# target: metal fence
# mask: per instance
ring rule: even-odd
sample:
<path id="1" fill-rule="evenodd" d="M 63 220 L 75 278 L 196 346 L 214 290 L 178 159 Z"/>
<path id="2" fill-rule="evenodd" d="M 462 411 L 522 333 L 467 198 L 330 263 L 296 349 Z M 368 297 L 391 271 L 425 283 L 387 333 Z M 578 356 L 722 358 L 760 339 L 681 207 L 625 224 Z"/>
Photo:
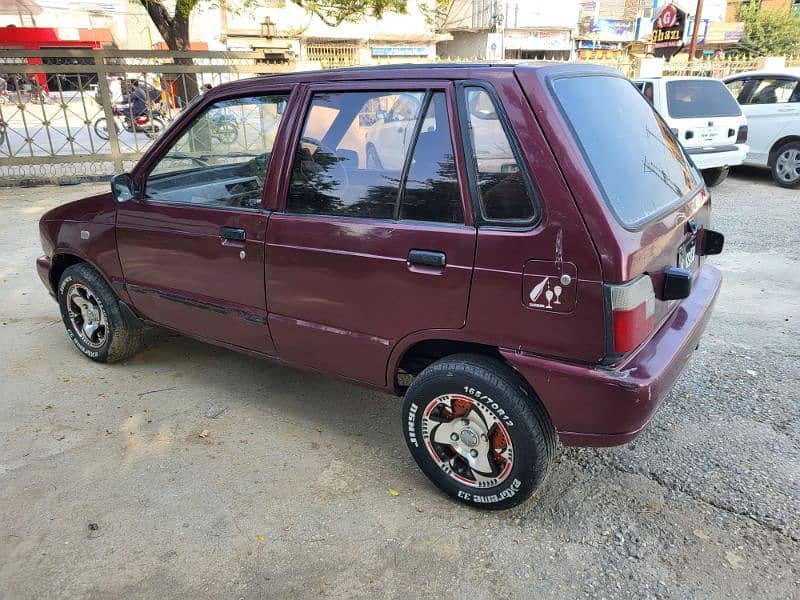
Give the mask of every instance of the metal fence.
<path id="1" fill-rule="evenodd" d="M 295 71 L 294 63 L 273 60 L 258 52 L 184 52 L 56 49 L 35 51 L 0 49 L 0 74 L 8 83 L 8 92 L 0 97 L 0 186 L 53 182 L 62 183 L 105 178 L 129 168 L 180 110 L 197 95 L 204 84 L 215 84 L 265 74 Z M 665 63 L 663 75 L 698 75 L 718 78 L 756 68 L 756 59 Z M 123 86 L 136 79 L 149 93 L 147 122 L 139 125 L 125 109 L 120 110 L 112 97 L 128 90 L 114 88 L 121 79 Z M 315 48 L 309 53 L 326 68 L 357 62 L 353 46 L 341 45 L 330 56 Z M 583 61 L 616 68 L 629 78 L 638 75 L 639 59 L 629 57 L 621 60 L 591 60 Z M 800 63 L 797 58 L 787 59 L 787 66 Z"/>
<path id="2" fill-rule="evenodd" d="M 57 49 L 31 51 L 0 48 L 0 75 L 7 81 L 7 91 L 0 96 L 0 185 L 15 185 L 28 183 L 65 182 L 104 178 L 130 167 L 178 112 L 200 92 L 204 84 L 214 84 L 266 74 L 293 71 L 295 65 L 285 62 L 269 62 L 263 53 L 138 51 Z M 139 123 L 121 101 L 135 79 L 148 95 L 146 119 Z"/>
<path id="3" fill-rule="evenodd" d="M 732 60 L 728 59 L 716 60 L 701 60 L 693 61 L 690 65 L 686 62 L 668 62 L 664 64 L 663 73 L 664 76 L 695 76 L 717 78 L 717 79 L 741 72 L 753 70 L 757 70 L 757 59 L 736 59 Z"/>

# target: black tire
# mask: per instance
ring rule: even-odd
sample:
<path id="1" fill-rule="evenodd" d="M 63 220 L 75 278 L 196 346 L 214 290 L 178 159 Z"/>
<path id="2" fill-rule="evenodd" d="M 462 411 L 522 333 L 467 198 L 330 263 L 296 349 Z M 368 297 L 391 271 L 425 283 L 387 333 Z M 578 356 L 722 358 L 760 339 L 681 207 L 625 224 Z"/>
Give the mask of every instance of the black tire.
<path id="1" fill-rule="evenodd" d="M 706 184 L 709 187 L 714 187 L 722 183 L 727 177 L 729 173 L 729 167 L 719 167 L 702 170 L 702 174 Z"/>
<path id="2" fill-rule="evenodd" d="M 779 186 L 787 188 L 793 188 L 800 187 L 800 141 L 794 141 L 784 144 L 776 150 L 774 157 L 770 166 L 773 179 Z"/>
<path id="3" fill-rule="evenodd" d="M 58 287 L 58 301 L 63 321 L 69 336 L 75 345 L 84 355 L 98 362 L 116 362 L 132 356 L 140 348 L 144 332 L 144 325 L 128 311 L 124 316 L 118 299 L 101 275 L 87 263 L 78 263 L 67 268 L 62 275 Z M 86 310 L 78 307 L 85 302 L 91 308 L 87 309 L 94 314 L 89 324 L 98 326 L 84 328 Z M 87 330 L 93 330 L 92 334 L 87 334 Z"/>
<path id="4" fill-rule="evenodd" d="M 545 480 L 556 451 L 556 433 L 548 414 L 538 399 L 519 374 L 499 360 L 478 355 L 462 354 L 443 358 L 423 370 L 414 380 L 406 393 L 403 408 L 403 425 L 406 442 L 417 464 L 435 485 L 447 494 L 465 504 L 491 510 L 507 509 L 526 501 Z M 484 472 L 470 468 L 465 451 L 477 461 L 485 454 L 487 460 L 475 464 L 492 467 Z M 439 443 L 434 439 L 447 437 L 455 443 Z M 462 428 L 460 434 L 452 430 Z"/>
<path id="5" fill-rule="evenodd" d="M 104 140 L 108 140 L 110 136 L 108 131 L 107 120 L 104 116 L 96 120 L 94 124 L 94 130 L 96 135 L 100 138 Z M 119 129 L 115 121 L 113 123 L 117 133 L 119 133 Z"/>

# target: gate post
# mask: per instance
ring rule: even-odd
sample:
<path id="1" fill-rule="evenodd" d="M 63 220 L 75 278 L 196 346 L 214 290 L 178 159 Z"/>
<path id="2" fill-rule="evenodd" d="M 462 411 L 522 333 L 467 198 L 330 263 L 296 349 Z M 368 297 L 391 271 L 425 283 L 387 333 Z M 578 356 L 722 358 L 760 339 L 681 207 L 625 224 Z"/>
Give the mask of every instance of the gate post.
<path id="1" fill-rule="evenodd" d="M 98 80 L 98 88 L 105 117 L 115 172 L 118 174 L 123 172 L 124 168 L 119 143 L 118 134 L 114 118 L 107 76 L 109 72 L 109 68 L 106 64 L 106 53 L 101 50 L 94 52 L 94 58 Z"/>

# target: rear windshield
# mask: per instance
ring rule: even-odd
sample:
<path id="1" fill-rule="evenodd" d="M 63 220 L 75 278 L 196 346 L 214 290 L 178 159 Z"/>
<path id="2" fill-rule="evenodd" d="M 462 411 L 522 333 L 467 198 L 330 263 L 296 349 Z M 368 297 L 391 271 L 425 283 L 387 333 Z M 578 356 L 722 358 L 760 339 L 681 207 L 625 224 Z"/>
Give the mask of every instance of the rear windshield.
<path id="1" fill-rule="evenodd" d="M 635 228 L 675 207 L 700 184 L 701 178 L 666 124 L 630 81 L 620 77 L 595 75 L 555 79 L 552 85 L 555 95 L 570 124 L 610 208 L 621 223 L 628 228 Z"/>
<path id="2" fill-rule="evenodd" d="M 666 82 L 667 106 L 670 117 L 679 118 L 723 117 L 742 115 L 741 108 L 722 82 L 714 80 L 688 80 L 670 81 Z"/>

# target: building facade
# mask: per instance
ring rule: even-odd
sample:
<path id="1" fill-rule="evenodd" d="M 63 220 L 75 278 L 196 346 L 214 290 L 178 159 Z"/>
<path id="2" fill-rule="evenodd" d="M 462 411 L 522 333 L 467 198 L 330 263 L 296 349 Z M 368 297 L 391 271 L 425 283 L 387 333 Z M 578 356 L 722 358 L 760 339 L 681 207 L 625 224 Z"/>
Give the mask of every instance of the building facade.
<path id="1" fill-rule="evenodd" d="M 330 67 L 430 60 L 435 59 L 437 37 L 429 20 L 427 8 L 434 5 L 434 0 L 409 0 L 405 14 L 386 12 L 381 20 L 370 16 L 357 23 L 346 22 L 333 26 L 288 0 L 264 0 L 245 12 L 229 11 L 225 2 L 220 2 L 218 9 L 200 13 L 195 17 L 201 32 L 199 38 L 211 49 L 244 51 L 262 50 L 277 57 L 281 55 L 297 61 L 301 67 Z"/>
<path id="2" fill-rule="evenodd" d="M 578 19 L 578 0 L 566 0 L 554 2 L 546 0 L 453 0 L 449 3 L 448 12 L 441 26 L 453 39 L 438 43 L 438 55 L 445 59 L 476 59 L 480 60 L 519 59 L 550 59 L 567 60 L 572 56 L 574 35 Z"/>

